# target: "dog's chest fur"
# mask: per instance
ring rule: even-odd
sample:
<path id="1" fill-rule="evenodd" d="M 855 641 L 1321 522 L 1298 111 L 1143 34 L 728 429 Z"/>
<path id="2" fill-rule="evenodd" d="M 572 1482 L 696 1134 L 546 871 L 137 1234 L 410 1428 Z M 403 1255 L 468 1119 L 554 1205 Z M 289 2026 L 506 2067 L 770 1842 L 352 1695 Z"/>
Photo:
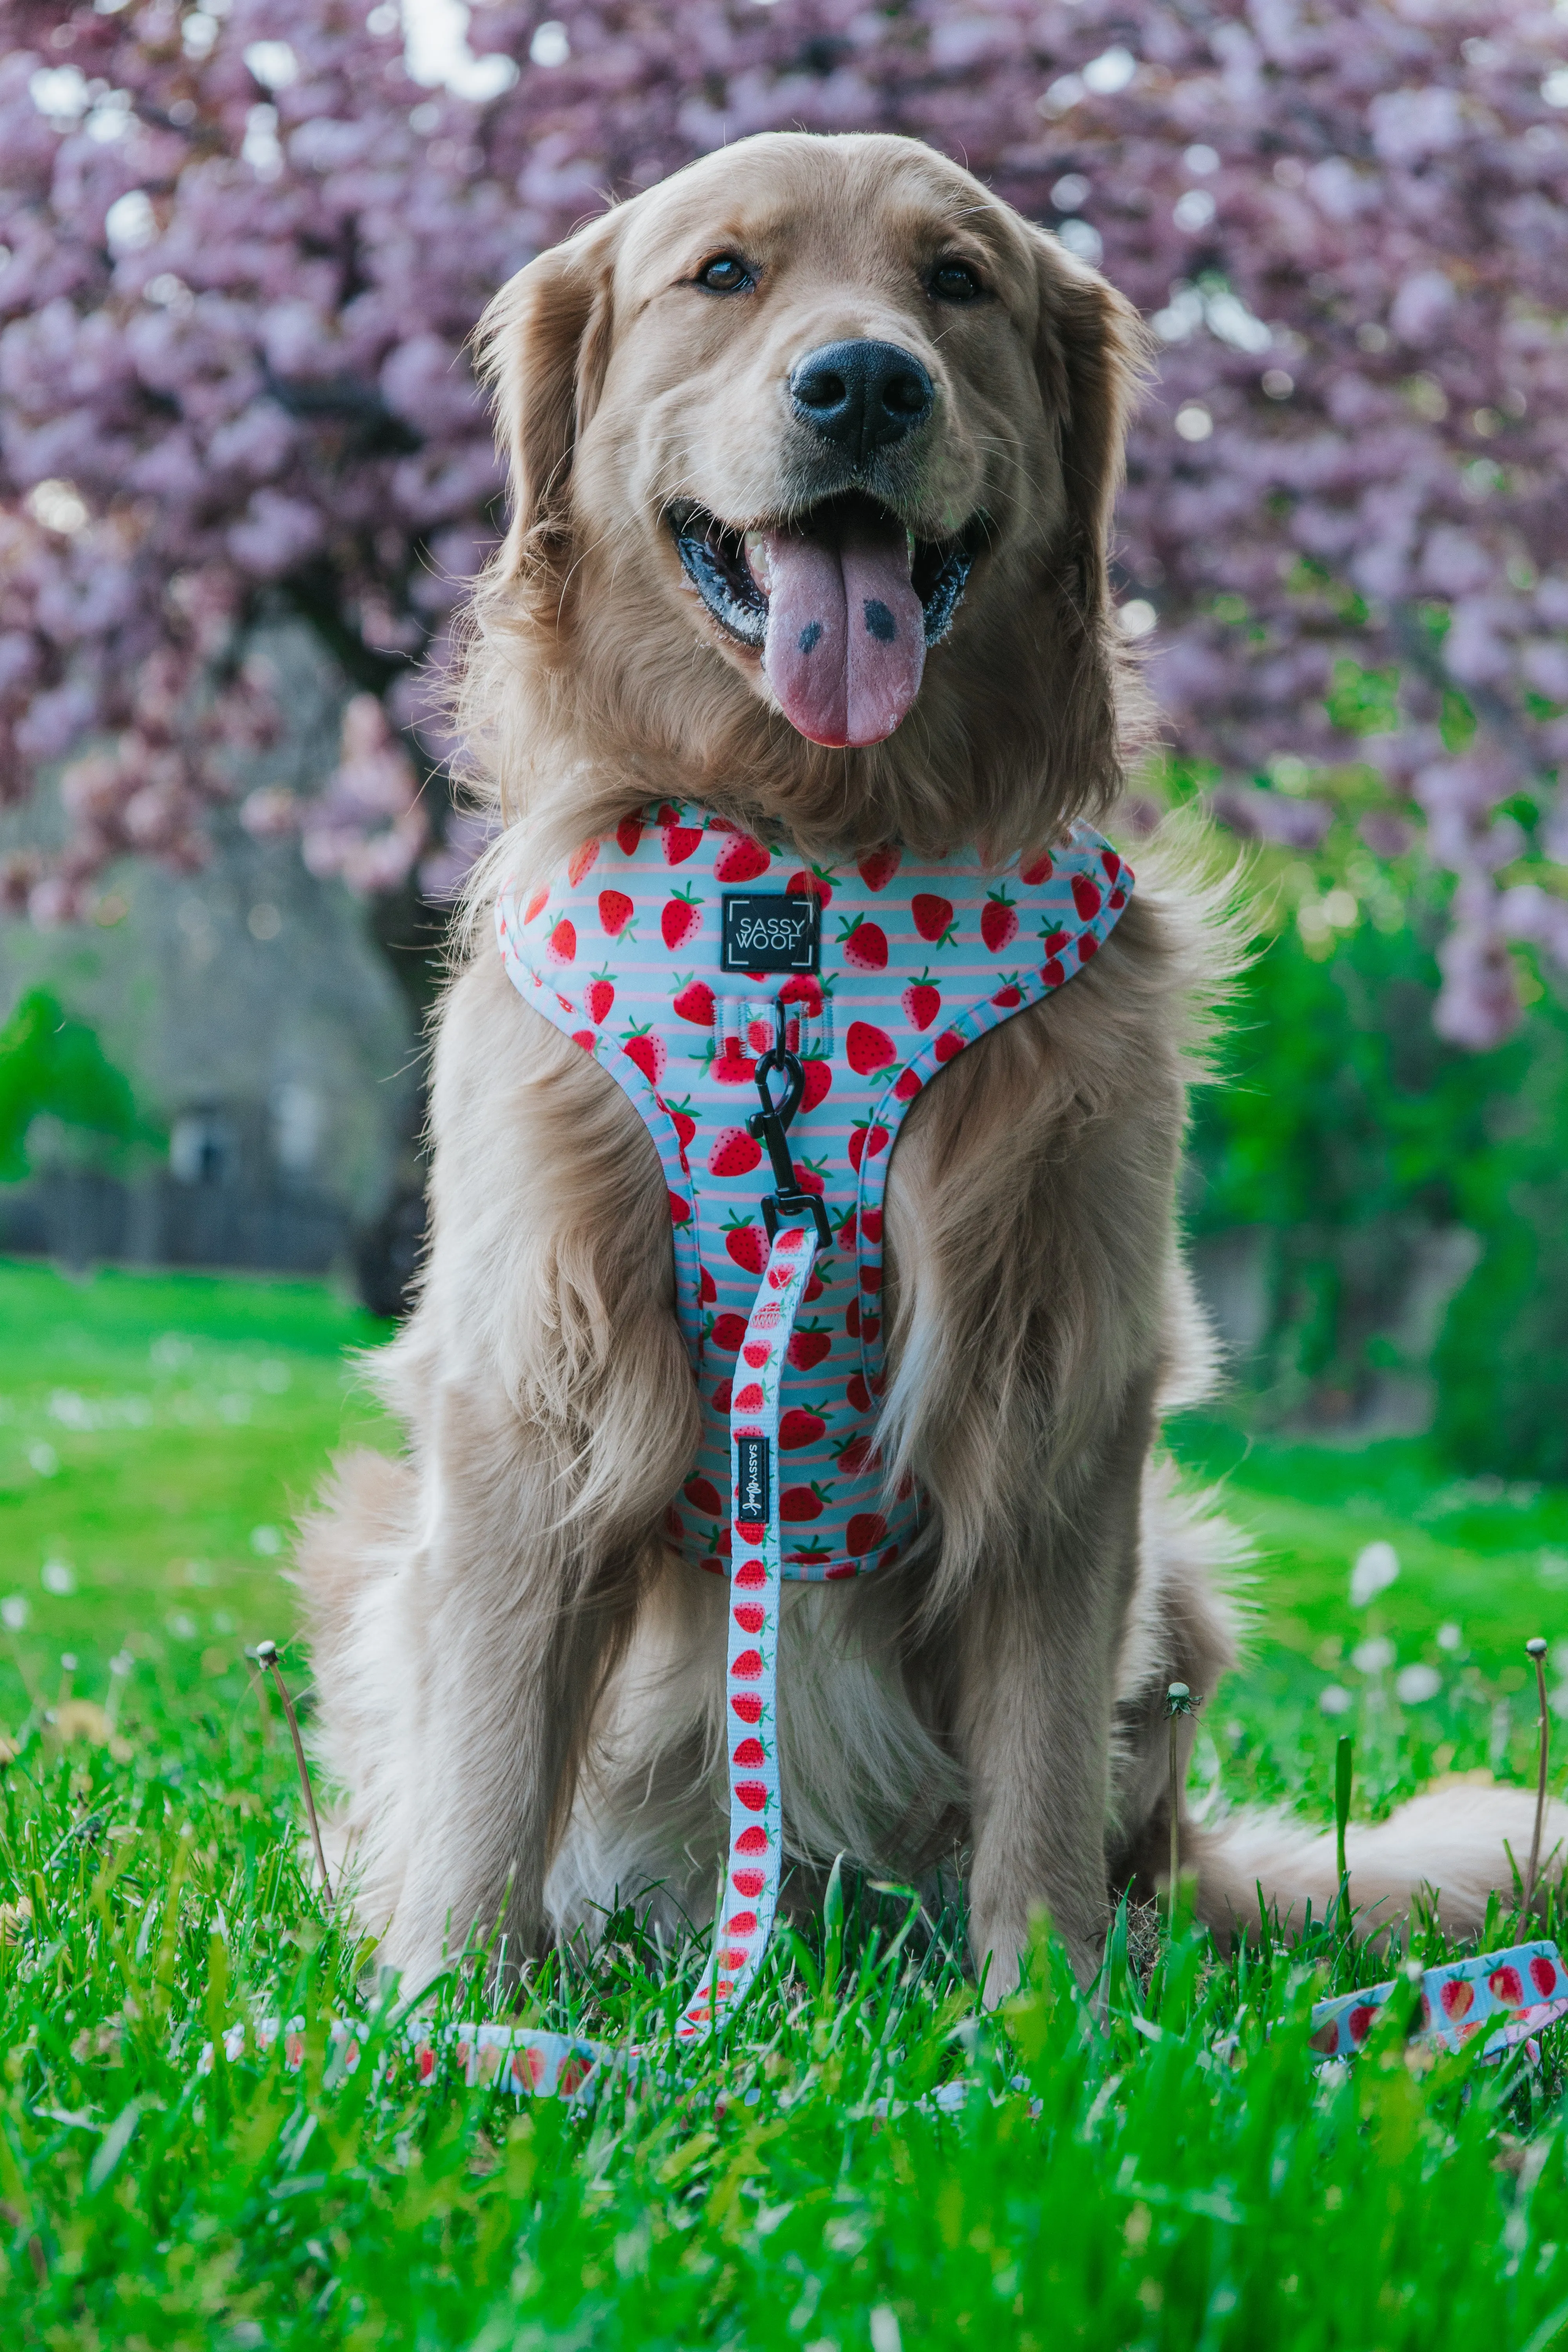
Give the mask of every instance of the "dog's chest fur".
<path id="1" fill-rule="evenodd" d="M 670 1553 L 640 1614 L 630 1648 L 602 1702 L 566 1832 L 546 1883 L 546 1905 L 558 1933 L 599 1929 L 605 1908 L 616 1901 L 647 1901 L 667 1936 L 712 1915 L 727 1809 L 723 1711 L 726 1587 L 697 1575 Z M 927 1872 L 946 1842 L 956 1849 L 963 1818 L 965 1776 L 923 1716 L 906 1679 L 844 1589 L 808 1584 L 786 1590 L 781 1626 L 779 1730 L 786 1852 L 794 1870 L 784 1896 L 809 1903 L 834 1855 L 879 1858 L 895 1874 Z"/>

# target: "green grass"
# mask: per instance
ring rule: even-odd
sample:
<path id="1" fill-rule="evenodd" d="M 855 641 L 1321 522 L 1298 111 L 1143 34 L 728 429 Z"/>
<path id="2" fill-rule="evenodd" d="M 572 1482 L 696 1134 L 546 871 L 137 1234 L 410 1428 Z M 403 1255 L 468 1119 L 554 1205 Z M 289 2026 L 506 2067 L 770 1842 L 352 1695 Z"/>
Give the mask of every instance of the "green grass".
<path id="1" fill-rule="evenodd" d="M 777 1938 L 770 1975 L 722 2052 L 673 2060 L 662 2045 L 701 1949 L 660 1956 L 621 1917 L 591 1963 L 550 1962 L 528 1989 L 531 2019 L 647 2044 L 668 2076 L 616 2083 L 584 2113 L 389 2074 L 396 1998 L 328 1918 L 300 1866 L 292 1769 L 280 1721 L 258 1700 L 242 1649 L 292 1622 L 273 1540 L 342 1436 L 386 1438 L 343 1356 L 376 1330 L 315 1286 L 105 1274 L 80 1286 L 39 1269 L 0 1266 L 0 1723 L 17 1743 L 0 1790 L 0 2315 L 17 2346 L 657 2347 L 1568 2347 L 1568 2181 L 1556 2035 L 1542 2068 L 1408 2063 L 1398 2021 L 1345 2079 L 1315 2076 L 1302 2021 L 1315 1990 L 1378 1974 L 1385 1962 L 1326 1937 L 1219 1966 L 1200 1938 L 1114 1940 L 1101 2029 L 1043 1940 L 1024 1997 L 989 2021 L 952 1959 L 956 1916 L 894 1948 L 905 1905 L 861 1888 L 832 1928 Z M 1568 1494 L 1456 1484 L 1414 1444 L 1351 1450 L 1248 1444 L 1221 1420 L 1180 1428 L 1176 1449 L 1258 1541 L 1256 1655 L 1247 1678 L 1207 1697 L 1192 1787 L 1199 1805 L 1261 1792 L 1327 1815 L 1336 1734 L 1356 1732 L 1359 1807 L 1379 1808 L 1443 1769 L 1527 1773 L 1534 1713 L 1521 1643 L 1568 1605 Z M 198 2077 L 200 2045 L 236 2019 L 300 2012 L 310 2021 L 303 2074 L 250 2056 Z M 1366 1612 L 1348 1606 L 1350 1565 L 1370 1540 L 1394 1543 L 1402 1574 Z M 367 2058 L 340 2080 L 325 2050 L 329 2014 L 366 2020 Z M 444 2015 L 480 2014 L 476 1979 L 459 1969 L 437 1990 Z M 1395 1675 L 1426 1663 L 1442 1679 L 1433 1699 L 1402 1704 Z M 1394 1645 L 1392 1664 L 1349 1662 L 1369 1638 Z"/>
<path id="2" fill-rule="evenodd" d="M 343 1351 L 374 1342 L 383 1328 L 315 1284 L 104 1272 L 79 1285 L 44 1268 L 6 1265 L 0 1273 L 0 1591 L 26 1602 L 29 1630 L 49 1653 L 75 1649 L 90 1681 L 119 1646 L 186 1667 L 198 1638 L 216 1679 L 234 1671 L 240 1633 L 252 1642 L 289 1608 L 278 1571 L 289 1517 L 308 1495 L 329 1449 L 371 1433 L 374 1412 Z"/>

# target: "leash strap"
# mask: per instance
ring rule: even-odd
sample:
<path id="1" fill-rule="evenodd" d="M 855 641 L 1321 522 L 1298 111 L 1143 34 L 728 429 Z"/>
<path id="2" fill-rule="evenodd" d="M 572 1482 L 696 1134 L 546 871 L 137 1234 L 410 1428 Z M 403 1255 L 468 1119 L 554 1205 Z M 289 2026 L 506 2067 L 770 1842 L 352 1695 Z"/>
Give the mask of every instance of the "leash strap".
<path id="1" fill-rule="evenodd" d="M 1498 2056 L 1568 2013 L 1568 1976 L 1555 1942 L 1542 1940 L 1426 1969 L 1420 1976 L 1420 2006 L 1414 2038 L 1454 2053 L 1479 2035 L 1486 2035 L 1484 2056 Z M 1328 2062 L 1352 2057 L 1367 2039 L 1379 2011 L 1397 1989 L 1394 1979 L 1317 2002 L 1311 2012 L 1310 2046 Z"/>
<path id="2" fill-rule="evenodd" d="M 750 1988 L 768 1943 L 778 1895 L 782 1845 L 776 1693 L 782 1551 L 778 1464 L 783 1383 L 791 1339 L 820 1244 L 816 1221 L 794 1217 L 778 1224 L 737 1361 L 731 1402 L 731 1550 L 725 1713 L 731 1815 L 729 1846 L 708 1974 L 677 2027 L 677 2038 L 690 2042 L 717 2029 Z"/>
<path id="3" fill-rule="evenodd" d="M 1500 2058 L 1522 2042 L 1533 2063 L 1540 2063 L 1534 2034 L 1568 2013 L 1568 1975 L 1555 1943 L 1543 1940 L 1428 1969 L 1421 1978 L 1421 2005 L 1413 2040 L 1451 2053 L 1484 2034 L 1483 2058 Z M 413 2020 L 405 2026 L 386 2079 L 396 2081 L 405 2057 L 422 2088 L 438 2080 L 440 2055 L 448 2052 L 468 2087 L 492 2084 L 516 2096 L 558 2097 L 572 2104 L 585 2103 L 618 2070 L 634 2076 L 647 2063 L 647 2053 L 505 2022 L 438 2026 Z M 1366 2041 L 1378 2010 L 1396 1989 L 1394 1980 L 1316 2003 L 1311 2014 L 1310 2045 L 1324 2063 L 1351 2059 Z M 285 2071 L 299 2073 L 305 2057 L 305 2021 L 300 2016 L 282 2027 L 277 2019 L 236 2022 L 223 2033 L 224 2056 L 231 2065 L 243 2058 L 247 2043 L 263 2059 L 283 2035 Z M 365 2030 L 363 2022 L 331 2021 L 325 2087 L 331 2088 L 357 2070 Z M 688 2043 L 712 2028 L 706 1997 L 700 1994 L 677 2030 Z M 913 2105 L 950 2111 L 963 2101 L 963 2085 L 948 2083 Z M 760 1913 L 746 1982 L 765 1946 L 767 1930 Z M 216 2052 L 210 2040 L 198 2053 L 196 2077 L 211 2074 Z M 651 2078 L 663 2088 L 681 2080 L 657 2072 Z M 1236 2039 L 1228 2035 L 1215 2047 L 1222 2053 Z M 884 2099 L 873 2112 L 895 2112 Z"/>

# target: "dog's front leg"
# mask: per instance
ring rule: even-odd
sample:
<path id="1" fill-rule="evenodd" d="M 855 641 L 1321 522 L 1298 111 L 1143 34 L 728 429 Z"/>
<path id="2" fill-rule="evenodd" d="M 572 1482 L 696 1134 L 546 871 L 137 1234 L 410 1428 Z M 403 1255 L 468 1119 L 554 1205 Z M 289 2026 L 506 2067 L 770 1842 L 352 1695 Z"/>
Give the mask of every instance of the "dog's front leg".
<path id="1" fill-rule="evenodd" d="M 648 1530 L 670 1489 L 667 1475 L 646 1490 L 636 1479 L 605 1501 L 619 1507 L 559 1524 L 575 1464 L 548 1425 L 524 1421 L 501 1399 L 466 1384 L 444 1398 L 440 1418 L 453 1426 L 438 1445 L 436 1514 L 427 1538 L 405 1569 L 400 1613 L 409 1629 L 408 1801 L 401 1828 L 406 1864 L 387 1939 L 388 1957 L 422 1974 L 473 1936 L 497 1935 L 492 1975 L 510 1979 L 542 1941 L 543 1877 L 571 1801 L 595 1703 L 634 1617 L 651 1547 Z"/>
<path id="2" fill-rule="evenodd" d="M 956 1733 L 972 1794 L 971 1947 L 992 2002 L 1013 1990 L 1034 1911 L 1044 1907 L 1063 1937 L 1076 1972 L 1086 1983 L 1099 1968 L 1107 1922 L 1106 1845 L 1115 1665 L 1135 1556 L 1139 1480 L 1149 1426 L 1147 1395 L 1133 1402 L 1098 1462 L 1074 1483 L 1069 1516 L 1043 1504 L 1041 1527 L 1001 1573 L 980 1573 L 960 1605 Z"/>
<path id="3" fill-rule="evenodd" d="M 667 1503 L 689 1467 L 698 1433 L 694 1383 L 673 1312 L 674 1282 L 667 1193 L 653 1145 L 624 1094 L 588 1056 L 517 1000 L 497 958 L 479 956 L 449 993 L 436 1058 L 431 1250 L 418 1308 L 374 1375 L 411 1438 L 407 1464 L 354 1468 L 306 1538 L 300 1563 L 317 1622 L 324 1761 L 348 1792 L 346 1822 L 360 1916 L 408 1979 L 426 1975 L 474 1933 L 504 1935 L 503 1974 L 537 1948 L 543 1927 L 542 1888 L 605 1680 L 631 1627 Z"/>
<path id="4" fill-rule="evenodd" d="M 912 1107 L 893 1157 L 887 1192 L 891 1382 L 886 1403 L 884 1452 L 930 1496 L 932 1538 L 920 1612 L 926 1624 L 957 1629 L 949 1719 L 973 1788 L 973 1947 L 994 1996 L 1011 1986 L 1034 1906 L 1048 1908 L 1081 1976 L 1097 1967 L 1106 1920 L 1106 1825 L 1110 1790 L 1114 1675 L 1138 1566 L 1138 1505 L 1160 1371 L 1173 1351 L 1179 1295 L 1170 1223 L 1183 1098 L 1173 1045 L 1157 1021 L 1125 1017 L 1169 984 L 1154 914 L 1134 906 L 1094 964 L 1048 1003 L 1019 1014 L 957 1056 Z"/>

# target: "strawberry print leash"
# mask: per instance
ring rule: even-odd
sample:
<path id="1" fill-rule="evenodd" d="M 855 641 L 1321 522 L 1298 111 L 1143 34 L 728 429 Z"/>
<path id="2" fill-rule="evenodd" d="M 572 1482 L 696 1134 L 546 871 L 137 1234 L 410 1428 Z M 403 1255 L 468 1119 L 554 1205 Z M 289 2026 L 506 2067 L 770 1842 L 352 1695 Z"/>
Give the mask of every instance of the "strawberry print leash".
<path id="1" fill-rule="evenodd" d="M 577 2036 L 494 2021 L 438 2027 L 415 2019 L 405 2025 L 386 2065 L 386 2080 L 395 2083 L 407 2065 L 420 2088 L 433 2087 L 444 2075 L 444 2055 L 468 2088 L 490 2085 L 515 2097 L 556 2098 L 574 2106 L 593 2101 L 603 2084 L 617 2074 L 633 2080 L 650 2065 L 650 2053 L 637 2045 L 618 2048 Z M 1568 2014 L 1568 1975 L 1555 1943 L 1544 1939 L 1424 1970 L 1412 2042 L 1451 2054 L 1481 2039 L 1483 2059 L 1499 2060 L 1521 2044 L 1533 2063 L 1541 2059 L 1536 2035 Z M 744 1768 L 744 1796 L 734 1801 L 727 1884 L 752 1916 L 715 1922 L 716 1971 L 682 2016 L 676 2036 L 689 2046 L 711 2031 L 752 1982 L 766 1944 L 777 1890 L 778 1842 L 739 1844 L 777 1812 L 777 1773 L 771 1771 L 771 1797 L 752 1809 L 755 1790 L 769 1788 L 767 1759 Z M 1392 1980 L 1318 2002 L 1310 2014 L 1310 2043 L 1322 2066 L 1353 2061 L 1397 1984 Z M 286 2072 L 300 2073 L 306 2055 L 305 2020 L 235 2022 L 222 2035 L 225 2061 L 237 2064 L 248 2049 L 264 2060 L 282 2037 Z M 326 2087 L 346 2080 L 360 2065 L 364 2024 L 331 2020 Z M 736 1646 L 732 1642 L 731 1691 L 737 1697 L 763 1699 L 763 1673 L 733 1674 Z M 208 2041 L 197 2054 L 197 2079 L 213 2073 L 216 2047 Z M 662 2088 L 679 2080 L 653 2068 L 650 2078 Z M 771 1721 L 770 1716 L 742 1710 L 742 1723 Z M 771 1601 L 776 1616 L 779 1583 L 774 1576 Z M 742 1769 L 731 1763 L 732 1791 Z"/>
<path id="2" fill-rule="evenodd" d="M 726 1742 L 729 1758 L 730 1838 L 710 1969 L 677 2028 L 678 2039 L 689 2042 L 717 2026 L 749 1989 L 768 1943 L 778 1895 L 783 1830 L 778 1760 L 777 1668 L 782 1541 L 776 1458 L 784 1357 L 819 1244 L 815 1226 L 798 1222 L 777 1230 L 742 1345 L 731 1412 L 732 1520 L 737 1554 L 731 1576 L 725 1700 Z"/>
<path id="3" fill-rule="evenodd" d="M 394 2037 L 385 2066 L 385 2079 L 396 2082 L 406 2063 L 421 2089 L 438 2080 L 445 2058 L 469 2088 L 490 2085 L 517 2096 L 555 2097 L 570 2103 L 593 2097 L 605 2074 L 618 2067 L 635 2069 L 641 2062 L 640 2051 L 617 2053 L 583 2037 L 497 2022 L 457 2023 L 436 2027 L 415 2019 Z M 285 2023 L 275 2018 L 237 2022 L 224 2030 L 223 2049 L 226 2064 L 238 2064 L 248 2048 L 255 2058 L 264 2061 L 282 2039 L 284 2072 L 300 2074 L 306 2060 L 306 2020 L 298 2015 Z M 341 2082 L 358 2070 L 366 2036 L 365 2025 L 335 2019 L 327 2022 L 327 2082 Z M 216 2063 L 215 2044 L 204 2043 L 195 2068 L 198 2080 L 211 2074 Z"/>
<path id="4" fill-rule="evenodd" d="M 1420 1975 L 1419 2017 L 1415 2038 L 1453 2053 L 1485 2033 L 1485 2055 L 1497 2056 L 1568 2013 L 1568 1977 L 1554 1942 L 1542 1940 L 1426 1969 Z M 1318 2002 L 1311 2011 L 1311 2047 L 1330 2062 L 1352 2057 L 1367 2039 L 1378 2011 L 1397 1990 L 1394 1979 Z"/>
<path id="5" fill-rule="evenodd" d="M 733 1545 L 725 1701 L 731 1832 L 708 1973 L 677 2026 L 677 2038 L 687 2042 L 716 2030 L 749 1990 L 768 1944 L 779 1892 L 783 1822 L 778 1763 L 777 1669 L 783 1535 L 777 1464 L 784 1377 L 792 1339 L 819 1249 L 833 1236 L 821 1199 L 798 1186 L 785 1132 L 805 1093 L 805 1070 L 788 1045 L 781 1009 L 773 1048 L 756 1063 L 755 1081 L 763 1108 L 748 1122 L 749 1131 L 766 1144 L 777 1189 L 760 1203 L 770 1250 L 731 1379 L 730 1425 Z M 775 1100 L 770 1086 L 775 1072 L 785 1078 L 786 1092 Z"/>

